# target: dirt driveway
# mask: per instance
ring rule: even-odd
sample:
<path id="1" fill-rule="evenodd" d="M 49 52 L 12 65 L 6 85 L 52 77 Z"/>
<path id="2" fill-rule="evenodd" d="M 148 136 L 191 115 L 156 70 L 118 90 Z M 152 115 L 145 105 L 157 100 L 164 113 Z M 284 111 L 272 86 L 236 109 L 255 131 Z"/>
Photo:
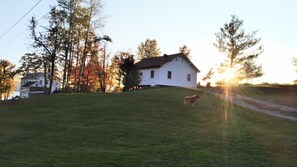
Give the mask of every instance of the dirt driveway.
<path id="1" fill-rule="evenodd" d="M 280 118 L 291 120 L 297 122 L 297 108 L 283 105 L 277 104 L 263 100 L 256 99 L 244 96 L 238 94 L 232 93 L 231 96 L 232 103 L 237 105 L 243 107 L 256 111 L 271 115 L 276 116 Z M 221 98 L 224 98 L 224 94 L 215 91 L 203 89 L 198 89 L 198 90 L 215 95 Z"/>

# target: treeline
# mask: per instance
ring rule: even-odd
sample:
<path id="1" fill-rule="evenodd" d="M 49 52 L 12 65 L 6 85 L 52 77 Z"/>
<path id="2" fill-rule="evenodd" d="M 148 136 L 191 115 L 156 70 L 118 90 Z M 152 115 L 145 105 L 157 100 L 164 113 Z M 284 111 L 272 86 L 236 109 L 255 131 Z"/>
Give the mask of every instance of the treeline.
<path id="1" fill-rule="evenodd" d="M 134 60 L 132 54 L 125 52 L 118 52 L 112 59 L 112 63 L 108 63 L 111 57 L 106 51 L 107 44 L 113 40 L 107 35 L 101 36 L 96 36 L 95 30 L 103 27 L 105 22 L 102 11 L 102 4 L 100 0 L 90 0 L 86 1 L 80 0 L 57 0 L 57 5 L 51 8 L 47 18 L 49 24 L 45 26 L 39 26 L 35 16 L 31 19 L 29 27 L 33 41 L 32 45 L 39 52 L 25 54 L 21 59 L 21 65 L 20 70 L 24 76 L 29 73 L 43 72 L 45 80 L 49 80 L 49 90 L 51 90 L 54 78 L 60 76 L 62 83 L 62 92 L 91 92 L 98 91 L 105 92 L 116 86 L 119 90 L 127 72 L 124 63 L 130 61 Z"/>

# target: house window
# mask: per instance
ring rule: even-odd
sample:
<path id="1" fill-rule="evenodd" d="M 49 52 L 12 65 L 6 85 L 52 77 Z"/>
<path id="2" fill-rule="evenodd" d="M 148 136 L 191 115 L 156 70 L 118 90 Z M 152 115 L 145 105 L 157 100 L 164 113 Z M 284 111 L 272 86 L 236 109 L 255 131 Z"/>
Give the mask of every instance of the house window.
<path id="1" fill-rule="evenodd" d="M 167 78 L 170 79 L 171 79 L 172 75 L 172 73 L 173 72 L 169 71 L 168 72 Z"/>
<path id="2" fill-rule="evenodd" d="M 191 81 L 191 74 L 187 74 L 187 81 Z"/>
<path id="3" fill-rule="evenodd" d="M 143 75 L 143 73 L 141 72 L 139 72 L 139 76 L 142 77 Z"/>
<path id="4" fill-rule="evenodd" d="M 40 80 L 40 84 L 42 85 L 42 80 Z"/>
<path id="5" fill-rule="evenodd" d="M 151 70 L 151 78 L 154 78 L 154 70 Z"/>

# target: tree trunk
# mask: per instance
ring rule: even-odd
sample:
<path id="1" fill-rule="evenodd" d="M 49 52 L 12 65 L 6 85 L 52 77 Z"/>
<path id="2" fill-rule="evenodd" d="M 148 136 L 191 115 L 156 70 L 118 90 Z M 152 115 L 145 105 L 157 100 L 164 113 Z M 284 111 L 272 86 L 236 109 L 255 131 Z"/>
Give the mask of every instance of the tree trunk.
<path id="1" fill-rule="evenodd" d="M 48 95 L 49 95 L 53 92 L 51 92 L 52 88 L 52 86 L 54 78 L 54 71 L 55 63 L 55 59 L 53 59 L 51 63 L 51 70 L 50 79 L 50 83 Z"/>
<path id="2" fill-rule="evenodd" d="M 47 95 L 47 65 L 44 61 L 44 94 Z"/>
<path id="3" fill-rule="evenodd" d="M 103 59 L 103 63 L 102 76 L 101 80 L 102 84 L 101 90 L 104 94 L 106 90 L 106 63 L 105 65 L 106 61 L 106 44 L 104 47 Z"/>
<path id="4" fill-rule="evenodd" d="M 77 70 L 79 62 L 79 38 L 77 38 L 77 43 L 76 47 L 77 47 L 76 63 L 74 75 L 74 90 L 77 94 L 78 91 L 78 87 L 77 89 L 78 86 L 77 81 Z M 80 31 L 78 31 L 78 36 L 80 36 Z"/>
<path id="5" fill-rule="evenodd" d="M 67 69 L 66 84 L 66 88 L 69 88 L 69 83 L 72 71 L 72 66 L 73 68 L 72 62 L 73 64 L 73 57 L 71 49 L 72 50 L 71 48 L 69 55 L 69 57 Z"/>
<path id="6" fill-rule="evenodd" d="M 65 86 L 66 82 L 67 70 L 68 54 L 68 48 L 70 47 L 66 46 L 68 44 L 65 43 L 65 49 L 64 47 L 65 51 L 65 58 L 64 63 L 63 78 L 62 87 L 64 94 L 65 92 Z"/>
<path id="7" fill-rule="evenodd" d="M 70 14 L 69 29 L 68 33 L 67 48 L 67 53 L 68 53 L 69 53 L 69 57 L 68 58 L 68 54 L 67 55 L 68 61 L 65 60 L 65 68 L 66 66 L 65 73 L 66 73 L 65 78 L 65 82 L 66 82 L 64 86 L 64 93 L 66 92 L 65 88 L 69 88 L 69 82 L 71 73 L 72 63 L 73 58 L 72 57 L 72 50 L 73 48 L 72 41 L 73 43 L 72 34 L 71 32 L 73 31 L 73 13 L 71 9 Z"/>
<path id="8" fill-rule="evenodd" d="M 51 67 L 50 82 L 49 95 L 53 92 L 51 92 L 52 90 L 52 86 L 54 78 L 55 67 L 55 63 L 57 50 L 58 30 L 59 29 L 55 28 L 55 36 L 54 49 L 53 53 L 51 55 Z"/>

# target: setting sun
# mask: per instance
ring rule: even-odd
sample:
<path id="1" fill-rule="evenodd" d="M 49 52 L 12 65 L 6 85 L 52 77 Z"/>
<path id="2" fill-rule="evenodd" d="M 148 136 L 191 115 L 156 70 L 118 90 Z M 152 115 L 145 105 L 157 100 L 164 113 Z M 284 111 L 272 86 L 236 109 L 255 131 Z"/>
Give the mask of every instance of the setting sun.
<path id="1" fill-rule="evenodd" d="M 233 71 L 228 68 L 223 75 L 225 77 L 223 78 L 227 80 L 225 81 L 229 81 L 234 77 L 233 72 Z"/>

